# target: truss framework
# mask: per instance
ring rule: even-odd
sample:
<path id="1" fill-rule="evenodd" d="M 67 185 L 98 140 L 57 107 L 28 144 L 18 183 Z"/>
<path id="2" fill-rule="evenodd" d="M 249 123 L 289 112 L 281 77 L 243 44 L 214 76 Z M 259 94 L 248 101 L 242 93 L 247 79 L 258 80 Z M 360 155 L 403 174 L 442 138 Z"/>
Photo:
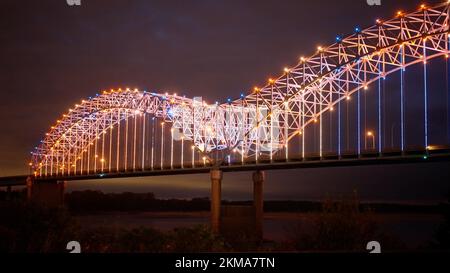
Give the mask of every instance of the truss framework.
<path id="1" fill-rule="evenodd" d="M 191 99 L 175 95 L 151 93 L 143 91 L 126 89 L 106 91 L 95 97 L 77 104 L 54 125 L 32 154 L 32 166 L 34 170 L 65 168 L 77 161 L 82 153 L 100 137 L 128 117 L 145 113 L 168 122 L 181 133 L 184 139 L 193 141 L 197 149 L 206 154 L 214 150 L 233 150 L 241 154 L 242 158 L 255 157 L 265 154 L 272 154 L 288 146 L 290 140 L 297 135 L 302 133 L 308 125 L 318 121 L 325 112 L 333 111 L 335 105 L 381 78 L 412 65 L 440 56 L 449 56 L 449 3 L 444 3 L 431 8 L 423 6 L 417 11 L 410 13 L 399 12 L 396 17 L 386 21 L 377 20 L 377 24 L 365 29 L 355 29 L 355 33 L 347 37 L 337 38 L 335 43 L 327 47 L 319 47 L 313 56 L 300 58 L 299 62 L 295 67 L 285 69 L 283 74 L 275 79 L 270 79 L 264 87 L 254 89 L 250 94 L 224 104 L 207 105 L 201 98 Z"/>

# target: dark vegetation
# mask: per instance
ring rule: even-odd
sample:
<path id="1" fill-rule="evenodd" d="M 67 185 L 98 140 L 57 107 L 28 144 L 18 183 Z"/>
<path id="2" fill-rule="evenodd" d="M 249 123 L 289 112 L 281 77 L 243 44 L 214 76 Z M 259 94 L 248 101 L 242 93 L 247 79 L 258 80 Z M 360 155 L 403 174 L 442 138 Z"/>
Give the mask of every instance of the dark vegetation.
<path id="1" fill-rule="evenodd" d="M 64 207 L 52 208 L 43 207 L 34 203 L 12 201 L 8 202 L 1 201 L 0 206 L 0 252 L 30 252 L 34 253 L 61 252 L 66 252 L 66 244 L 73 240 L 80 242 L 83 252 L 108 253 L 141 252 L 147 253 L 152 252 L 160 253 L 169 252 L 198 252 L 225 251 L 226 247 L 221 238 L 217 237 L 211 233 L 208 227 L 200 225 L 192 228 L 180 228 L 166 232 L 162 232 L 155 229 L 144 227 L 129 229 L 119 229 L 107 227 L 83 228 L 75 221 Z"/>
<path id="2" fill-rule="evenodd" d="M 436 232 L 434 240 L 432 243 L 431 247 L 435 249 L 444 250 L 450 251 L 450 195 L 449 193 L 448 197 L 448 201 L 445 203 L 441 204 L 443 216 L 444 216 L 444 220 L 439 227 Z"/>
<path id="3" fill-rule="evenodd" d="M 72 211 L 81 212 L 85 209 L 89 212 L 97 210 L 130 210 L 147 209 L 154 205 L 160 210 L 206 210 L 210 207 L 208 199 L 180 200 L 156 200 L 153 194 L 106 194 L 89 191 L 68 193 L 66 199 L 68 206 L 64 207 L 50 208 L 24 201 L 22 193 L 16 192 L 8 196 L 0 192 L 0 252 L 67 252 L 66 243 L 73 240 L 81 242 L 83 252 L 107 253 L 136 252 L 154 252 L 158 253 L 173 252 L 221 252 L 244 251 L 303 251 L 307 252 L 324 251 L 350 251 L 365 252 L 366 243 L 375 240 L 383 242 L 383 251 L 407 250 L 403 243 L 381 230 L 373 220 L 374 210 L 369 206 L 361 204 L 356 196 L 336 200 L 328 199 L 321 203 L 307 202 L 267 202 L 266 210 L 281 211 L 286 206 L 290 206 L 292 211 L 307 211 L 312 212 L 308 223 L 302 222 L 287 228 L 289 239 L 284 242 L 256 242 L 250 239 L 241 238 L 238 243 L 229 242 L 222 237 L 213 234 L 207 226 L 201 225 L 189 228 L 179 228 L 168 231 L 161 231 L 150 227 L 124 228 L 105 226 L 90 228 L 80 226 L 72 215 Z M 438 210 L 444 213 L 446 219 L 440 226 L 433 241 L 424 250 L 450 250 L 450 207 L 448 202 L 440 205 Z M 428 207 L 422 207 L 423 211 L 428 212 Z M 395 211 L 392 206 L 389 211 Z"/>
<path id="4" fill-rule="evenodd" d="M 374 241 L 383 242 L 383 247 L 384 251 L 394 251 L 406 249 L 402 242 L 390 236 L 380 229 L 376 222 L 372 218 L 374 213 L 368 208 L 362 207 L 356 195 L 351 198 L 343 198 L 339 200 L 334 200 L 328 199 L 323 202 L 321 212 L 314 214 L 310 222 L 306 224 L 301 222 L 290 228 L 290 238 L 289 243 L 296 251 L 341 251 L 360 252 L 365 251 L 367 242 Z"/>

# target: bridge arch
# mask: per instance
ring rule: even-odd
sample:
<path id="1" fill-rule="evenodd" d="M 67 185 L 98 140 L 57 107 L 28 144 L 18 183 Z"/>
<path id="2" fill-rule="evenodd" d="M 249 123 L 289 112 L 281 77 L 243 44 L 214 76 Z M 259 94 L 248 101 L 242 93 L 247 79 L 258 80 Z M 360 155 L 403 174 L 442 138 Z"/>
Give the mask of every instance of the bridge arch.
<path id="1" fill-rule="evenodd" d="M 53 126 L 32 154 L 32 160 L 30 164 L 37 174 L 52 174 L 77 172 L 77 160 L 83 162 L 83 154 L 88 153 L 93 146 L 109 132 L 131 117 L 135 122 L 139 116 L 149 115 L 157 119 L 171 124 L 172 144 L 174 131 L 178 132 L 183 140 L 192 141 L 193 150 L 199 151 L 204 160 L 212 161 L 211 151 L 227 151 L 229 162 L 231 153 L 243 163 L 245 159 L 257 161 L 261 156 L 270 156 L 270 161 L 275 153 L 285 150 L 288 159 L 288 147 L 291 140 L 298 135 L 304 134 L 307 127 L 317 122 L 322 126 L 322 118 L 324 114 L 334 110 L 337 105 L 363 90 L 367 89 L 375 82 L 392 74 L 423 62 L 425 70 L 428 60 L 449 55 L 449 2 L 432 7 L 422 6 L 419 10 L 409 13 L 399 12 L 394 18 L 383 21 L 378 19 L 375 25 L 364 29 L 356 28 L 354 33 L 346 37 L 337 37 L 335 43 L 326 47 L 318 47 L 316 52 L 310 57 L 302 57 L 296 66 L 285 69 L 283 74 L 275 79 L 270 79 L 264 87 L 255 89 L 247 96 L 242 95 L 239 99 L 222 104 L 207 104 L 200 98 L 190 99 L 175 95 L 151 93 L 128 89 L 106 91 L 77 105 L 67 113 Z M 424 100 L 428 99 L 425 89 Z M 162 146 L 165 141 L 161 135 Z M 117 164 L 116 171 L 121 170 Z M 146 167 L 142 162 L 142 170 Z"/>
<path id="2" fill-rule="evenodd" d="M 432 7 L 422 5 L 419 10 L 410 13 L 398 12 L 394 18 L 385 21 L 377 20 L 375 25 L 365 29 L 355 28 L 355 33 L 346 37 L 337 37 L 335 43 L 327 47 L 318 47 L 316 53 L 309 57 L 301 57 L 298 64 L 291 68 L 285 68 L 283 74 L 275 79 L 269 79 L 266 85 L 261 88 L 255 87 L 251 94 L 233 102 L 234 105 L 247 104 L 253 104 L 263 108 L 269 109 L 265 115 L 258 114 L 258 126 L 253 126 L 247 135 L 258 134 L 263 130 L 267 132 L 271 130 L 271 110 L 287 114 L 279 116 L 277 122 L 280 134 L 275 137 L 281 145 L 275 145 L 272 153 L 287 145 L 292 138 L 303 132 L 307 126 L 318 121 L 323 114 L 333 109 L 339 102 L 348 98 L 359 91 L 366 89 L 380 78 L 384 78 L 393 73 L 422 62 L 426 64 L 429 60 L 441 56 L 448 58 L 449 50 L 449 2 Z M 262 152 L 257 147 L 272 142 L 270 138 L 249 138 L 247 145 L 256 157 Z"/>

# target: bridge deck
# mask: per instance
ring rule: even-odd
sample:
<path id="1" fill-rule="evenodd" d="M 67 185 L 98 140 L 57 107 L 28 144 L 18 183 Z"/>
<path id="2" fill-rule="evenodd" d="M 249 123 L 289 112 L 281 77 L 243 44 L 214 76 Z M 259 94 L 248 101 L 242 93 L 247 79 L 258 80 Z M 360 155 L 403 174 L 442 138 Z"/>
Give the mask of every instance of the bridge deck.
<path id="1" fill-rule="evenodd" d="M 305 160 L 292 158 L 288 161 L 284 161 L 278 160 L 271 162 L 267 160 L 262 160 L 258 162 L 246 162 L 244 165 L 240 163 L 218 166 L 224 172 L 241 172 L 259 170 L 279 170 L 294 169 L 317 168 L 342 167 L 372 165 L 406 164 L 417 163 L 450 162 L 450 151 L 446 149 L 426 152 L 420 151 L 416 151 L 404 153 L 395 152 L 385 153 L 381 156 L 373 153 L 368 153 L 359 155 L 349 154 L 339 157 L 335 155 L 328 155 L 321 159 L 314 157 L 306 158 Z M 37 177 L 35 181 L 49 181 L 62 180 L 67 181 L 124 178 L 155 176 L 165 176 L 189 174 L 197 174 L 208 173 L 213 166 L 200 167 L 192 168 L 190 165 L 183 168 L 176 166 L 172 169 L 168 168 L 140 171 L 124 171 L 108 173 L 99 173 L 82 175 L 70 176 Z M 26 185 L 26 180 L 29 175 L 18 175 L 20 176 L 0 177 L 0 186 L 15 186 Z"/>

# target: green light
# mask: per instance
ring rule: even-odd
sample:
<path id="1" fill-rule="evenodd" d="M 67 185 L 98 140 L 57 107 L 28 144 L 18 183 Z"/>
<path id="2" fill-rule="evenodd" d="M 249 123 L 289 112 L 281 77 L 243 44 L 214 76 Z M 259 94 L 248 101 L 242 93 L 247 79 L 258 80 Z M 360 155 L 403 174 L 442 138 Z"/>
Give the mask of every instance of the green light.
<path id="1" fill-rule="evenodd" d="M 427 156 L 423 156 L 424 161 L 425 160 L 429 158 Z"/>

